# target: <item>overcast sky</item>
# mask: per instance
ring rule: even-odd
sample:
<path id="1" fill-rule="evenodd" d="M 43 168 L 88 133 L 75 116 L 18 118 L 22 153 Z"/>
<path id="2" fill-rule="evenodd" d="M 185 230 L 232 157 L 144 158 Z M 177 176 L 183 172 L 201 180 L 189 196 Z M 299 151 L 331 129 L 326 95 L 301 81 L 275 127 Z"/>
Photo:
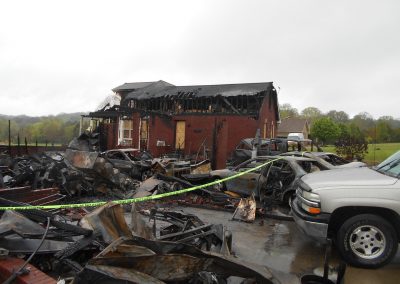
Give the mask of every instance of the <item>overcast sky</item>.
<path id="1" fill-rule="evenodd" d="M 0 114 L 48 115 L 63 112 L 92 111 L 110 93 L 112 88 L 125 82 L 153 81 L 161 79 L 176 85 L 238 83 L 273 81 L 279 90 L 279 103 L 289 103 L 300 110 L 309 106 L 316 106 L 324 112 L 331 110 L 343 110 L 351 116 L 366 110 L 376 118 L 384 114 L 400 118 L 400 1 L 326 1 L 318 0 L 308 1 L 264 0 L 222 1 L 218 0 L 102 1 L 74 0 L 62 1 L 36 1 L 1 0 L 0 5 Z"/>

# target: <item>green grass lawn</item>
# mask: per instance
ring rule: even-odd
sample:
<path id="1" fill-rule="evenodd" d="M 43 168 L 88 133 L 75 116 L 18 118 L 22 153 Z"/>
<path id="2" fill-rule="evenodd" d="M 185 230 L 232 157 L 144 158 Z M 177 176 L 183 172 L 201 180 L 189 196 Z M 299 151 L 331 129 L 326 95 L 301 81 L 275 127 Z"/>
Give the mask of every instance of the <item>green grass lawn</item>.
<path id="1" fill-rule="evenodd" d="M 363 161 L 369 165 L 375 165 L 381 162 L 391 155 L 392 154 L 400 150 L 400 143 L 383 143 L 379 144 L 369 144 L 368 147 L 368 152 L 365 156 L 364 160 Z M 329 152 L 335 153 L 335 147 L 331 145 L 327 145 L 329 146 L 322 147 L 324 151 Z"/>

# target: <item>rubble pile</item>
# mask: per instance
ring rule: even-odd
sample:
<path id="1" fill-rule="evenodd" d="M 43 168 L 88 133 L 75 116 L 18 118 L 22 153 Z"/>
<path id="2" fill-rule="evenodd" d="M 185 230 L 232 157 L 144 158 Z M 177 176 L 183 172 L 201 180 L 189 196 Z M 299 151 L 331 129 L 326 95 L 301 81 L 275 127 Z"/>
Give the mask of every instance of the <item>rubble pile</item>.
<path id="1" fill-rule="evenodd" d="M 168 283 L 225 283 L 231 277 L 242 279 L 239 283 L 272 283 L 269 271 L 231 257 L 232 236 L 229 231 L 224 231 L 223 225 L 206 224 L 196 216 L 165 210 L 151 210 L 140 215 L 150 217 L 146 228 L 155 231 L 151 237 L 144 238 L 141 230 L 130 229 L 125 220 L 122 206 L 111 202 L 75 220 L 65 212 L 52 213 L 40 210 L 5 211 L 0 220 L 0 246 L 5 262 L 21 258 L 29 260 L 29 266 L 40 270 L 51 277 L 57 277 L 71 283 L 121 283 Z M 16 268 L 13 272 L 0 276 L 0 280 L 8 283 L 31 272 Z M 11 200 L 0 199 L 1 206 L 22 204 Z M 137 216 L 132 215 L 132 228 L 139 227 Z M 143 216 L 140 222 L 145 222 Z"/>
<path id="2" fill-rule="evenodd" d="M 49 153 L 34 154 L 29 156 L 19 157 L 12 159 L 4 154 L 0 159 L 1 166 L 0 171 L 0 196 L 6 197 L 7 193 L 14 192 L 16 196 L 22 187 L 32 194 L 34 192 L 38 195 L 43 195 L 45 189 L 56 189 L 59 195 L 55 198 L 43 202 L 35 203 L 35 205 L 53 203 L 66 197 L 70 200 L 74 197 L 102 195 L 119 198 L 125 198 L 135 190 L 139 182 L 124 174 L 97 151 L 94 140 L 91 136 L 84 134 L 72 141 L 65 153 Z M 13 198 L 13 200 L 29 202 L 33 200 Z"/>
<path id="3" fill-rule="evenodd" d="M 91 211 L 87 208 L 41 210 L 37 209 L 0 211 L 0 279 L 0 283 L 29 283 L 32 274 L 39 283 L 68 283 L 224 283 L 277 283 L 269 269 L 239 260 L 232 249 L 233 234 L 222 225 L 204 221 L 195 215 L 167 209 L 169 203 L 203 207 L 234 212 L 232 219 L 252 223 L 259 209 L 253 192 L 248 198 L 253 180 L 244 183 L 230 181 L 243 191 L 236 191 L 226 187 L 231 183 L 217 183 L 193 192 L 160 200 L 132 204 L 130 219 L 124 214 L 126 207 L 110 202 Z M 50 152 L 15 158 L 4 155 L 0 155 L 0 207 L 74 203 L 83 203 L 85 198 L 126 199 L 150 196 L 189 188 L 233 175 L 234 170 L 211 171 L 209 160 L 198 162 L 182 160 L 172 157 L 154 158 L 148 153 L 133 149 L 116 149 L 103 152 L 99 151 L 97 134 L 84 134 L 71 141 L 64 153 Z"/>

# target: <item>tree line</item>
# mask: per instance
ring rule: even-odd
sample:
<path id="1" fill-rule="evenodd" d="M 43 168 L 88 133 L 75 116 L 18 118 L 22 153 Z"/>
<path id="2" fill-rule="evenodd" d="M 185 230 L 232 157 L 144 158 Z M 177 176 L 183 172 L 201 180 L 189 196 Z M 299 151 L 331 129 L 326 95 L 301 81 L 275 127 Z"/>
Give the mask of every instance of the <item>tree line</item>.
<path id="1" fill-rule="evenodd" d="M 391 116 L 382 116 L 375 120 L 372 115 L 367 112 L 362 112 L 356 115 L 351 118 L 346 112 L 334 110 L 324 113 L 316 107 L 307 107 L 300 112 L 289 104 L 282 104 L 280 107 L 280 111 L 281 119 L 289 118 L 307 118 L 311 126 L 311 135 L 314 139 L 316 138 L 323 143 L 333 143 L 342 136 L 346 134 L 352 134 L 355 136 L 363 137 L 370 143 L 381 143 L 400 142 L 400 120 L 396 119 Z"/>
<path id="2" fill-rule="evenodd" d="M 370 113 L 364 112 L 359 113 L 351 118 L 346 112 L 334 110 L 324 113 L 316 107 L 307 107 L 300 112 L 289 104 L 281 104 L 280 109 L 281 119 L 290 118 L 306 118 L 309 122 L 311 126 L 310 134 L 310 138 L 322 145 L 331 144 L 335 145 L 337 153 L 349 159 L 362 159 L 368 151 L 368 143 L 383 143 L 400 142 L 400 120 L 396 119 L 391 116 L 382 116 L 375 120 Z"/>
<path id="3" fill-rule="evenodd" d="M 68 144 L 73 138 L 79 134 L 80 116 L 85 113 L 73 113 L 71 114 L 61 114 L 54 116 L 32 117 L 22 115 L 20 116 L 10 116 L 0 115 L 0 144 L 8 144 L 9 134 L 9 120 L 11 125 L 11 143 L 16 145 L 19 135 L 20 143 L 24 144 L 26 138 L 28 144 L 33 144 L 37 143 L 42 144 L 46 143 L 53 144 Z"/>

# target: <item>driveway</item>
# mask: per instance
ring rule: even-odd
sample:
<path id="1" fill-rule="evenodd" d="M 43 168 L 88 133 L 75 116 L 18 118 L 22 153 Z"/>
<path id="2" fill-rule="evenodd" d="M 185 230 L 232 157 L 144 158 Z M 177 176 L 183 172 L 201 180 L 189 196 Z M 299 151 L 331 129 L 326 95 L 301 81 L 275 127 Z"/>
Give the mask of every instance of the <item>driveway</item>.
<path id="1" fill-rule="evenodd" d="M 275 271 L 278 279 L 283 283 L 300 283 L 299 279 L 303 274 L 322 273 L 323 262 L 325 247 L 309 239 L 298 230 L 294 222 L 268 219 L 258 219 L 253 223 L 247 223 L 236 221 L 231 221 L 232 213 L 187 207 L 177 207 L 172 210 L 182 210 L 186 213 L 196 214 L 203 221 L 217 224 L 220 223 L 233 233 L 233 250 L 238 257 L 247 261 L 267 266 Z M 345 283 L 382 284 L 399 283 L 400 275 L 400 251 L 398 251 L 394 260 L 383 268 L 371 270 L 355 268 L 348 266 L 345 275 Z M 332 267 L 337 266 L 339 259 L 334 247 L 330 263 Z"/>

